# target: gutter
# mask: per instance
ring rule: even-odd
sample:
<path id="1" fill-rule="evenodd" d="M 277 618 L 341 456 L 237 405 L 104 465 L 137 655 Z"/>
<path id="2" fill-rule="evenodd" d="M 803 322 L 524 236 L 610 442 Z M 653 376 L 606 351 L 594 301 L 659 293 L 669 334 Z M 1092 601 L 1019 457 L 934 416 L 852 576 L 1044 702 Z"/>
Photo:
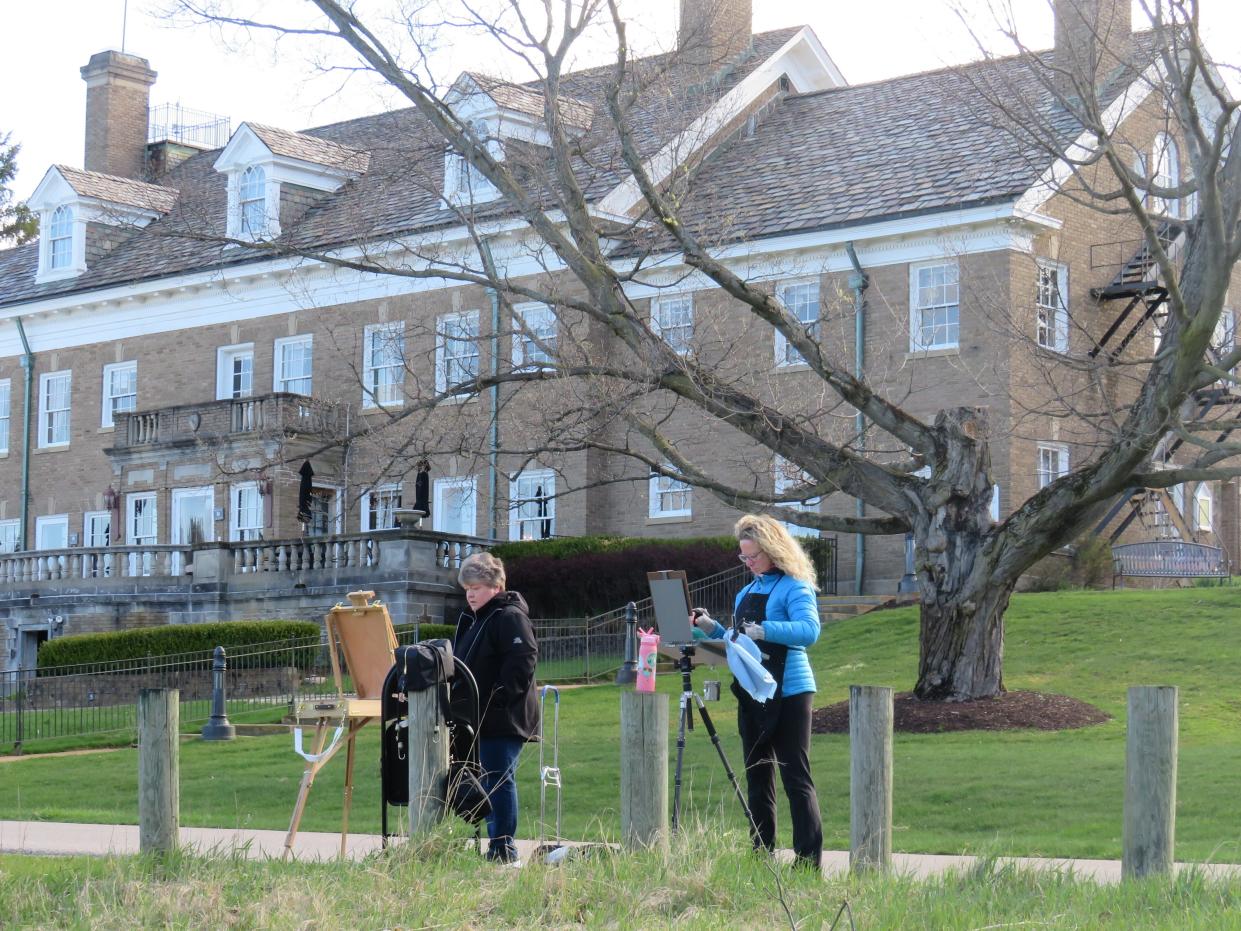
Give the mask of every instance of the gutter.
<path id="1" fill-rule="evenodd" d="M 500 301 L 497 289 L 489 285 L 486 289 L 491 306 L 491 358 L 489 368 L 493 383 L 489 390 L 491 405 L 491 419 L 488 432 L 488 453 L 489 537 L 493 540 L 497 539 L 498 461 L 500 439 L 498 417 L 499 387 L 495 379 L 498 372 L 500 315 Z M 485 268 L 494 275 L 494 263 L 489 244 L 485 239 L 479 239 L 479 249 L 484 258 Z"/>
<path id="2" fill-rule="evenodd" d="M 20 316 L 14 316 L 14 320 L 23 348 L 21 363 L 24 373 L 22 474 L 21 475 L 21 512 L 19 538 L 19 546 L 22 551 L 27 550 L 28 536 L 30 489 L 30 442 L 34 364 L 34 359 Z"/>
<path id="3" fill-rule="evenodd" d="M 869 285 L 869 278 L 860 264 L 852 241 L 846 241 L 845 248 L 854 271 L 847 282 L 854 292 L 855 332 L 855 377 L 860 381 L 863 375 L 865 352 L 865 292 Z M 855 533 L 855 590 L 858 595 L 863 594 L 865 559 L 865 536 L 861 533 Z M 864 414 L 859 410 L 855 416 L 855 427 L 857 447 L 864 455 L 865 449 L 864 434 L 866 423 Z M 860 519 L 865 516 L 865 503 L 859 496 L 856 500 L 856 516 Z"/>

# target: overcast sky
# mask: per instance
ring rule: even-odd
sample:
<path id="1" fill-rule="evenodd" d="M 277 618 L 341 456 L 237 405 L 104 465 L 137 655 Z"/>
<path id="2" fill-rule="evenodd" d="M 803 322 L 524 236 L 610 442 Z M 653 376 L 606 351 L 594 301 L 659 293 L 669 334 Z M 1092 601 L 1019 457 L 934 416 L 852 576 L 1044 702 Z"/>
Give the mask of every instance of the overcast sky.
<path id="1" fill-rule="evenodd" d="M 299 130 L 381 110 L 399 102 L 363 79 L 342 80 L 340 73 L 325 75 L 314 63 L 325 52 L 288 39 L 275 47 L 266 35 L 248 41 L 199 26 L 173 26 L 157 14 L 170 0 L 129 0 L 124 50 L 147 58 L 159 76 L 152 90 L 152 104 L 173 103 L 230 117 L 234 128 L 245 119 Z M 22 146 L 15 189 L 20 198 L 28 196 L 51 164 L 82 165 L 85 88 L 78 71 L 94 52 L 121 47 L 125 0 L 29 0 L 7 5 L 4 16 L 9 37 L 0 60 L 0 133 L 9 132 Z M 851 84 L 973 60 L 979 56 L 973 38 L 943 0 L 756 0 L 754 22 L 756 32 L 808 23 Z M 676 40 L 676 0 L 621 0 L 635 27 L 630 42 L 639 49 L 667 48 Z M 1241 65 L 1241 4 L 1235 0 L 1202 0 L 1203 33 L 1215 58 Z M 449 79 L 462 69 L 504 73 L 495 54 L 464 42 L 439 51 L 435 59 L 436 72 Z M 1023 40 L 1035 48 L 1051 45 L 1050 0 L 1013 0 Z M 262 9 L 269 15 L 299 0 L 233 0 L 233 9 Z M 984 22 L 989 6 L 1002 0 L 954 0 Z M 598 56 L 581 64 L 606 62 L 607 48 L 599 47 L 586 54 Z M 1135 29 L 1144 22 L 1135 8 Z M 334 61 L 346 61 L 343 48 Z"/>

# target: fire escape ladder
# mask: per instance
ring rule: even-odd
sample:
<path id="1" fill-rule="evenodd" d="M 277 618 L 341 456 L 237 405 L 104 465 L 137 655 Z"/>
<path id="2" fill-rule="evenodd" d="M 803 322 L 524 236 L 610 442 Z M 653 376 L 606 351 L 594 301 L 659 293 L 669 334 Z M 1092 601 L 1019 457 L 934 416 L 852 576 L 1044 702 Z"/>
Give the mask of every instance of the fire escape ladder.
<path id="1" fill-rule="evenodd" d="M 1097 357 L 1109 344 L 1140 304 L 1143 309 L 1138 320 L 1133 324 L 1116 347 L 1108 351 L 1114 357 L 1124 350 L 1147 321 L 1157 313 L 1167 300 L 1167 288 L 1159 282 L 1158 267 L 1148 244 L 1144 240 L 1135 252 L 1120 268 L 1107 286 L 1090 290 L 1092 297 L 1101 302 L 1125 299 L 1125 307 L 1113 321 L 1095 346 L 1088 352 L 1091 358 Z M 1174 255 L 1179 251 L 1186 229 L 1179 221 L 1161 220 L 1156 229 L 1156 235 L 1165 245 L 1165 250 Z"/>

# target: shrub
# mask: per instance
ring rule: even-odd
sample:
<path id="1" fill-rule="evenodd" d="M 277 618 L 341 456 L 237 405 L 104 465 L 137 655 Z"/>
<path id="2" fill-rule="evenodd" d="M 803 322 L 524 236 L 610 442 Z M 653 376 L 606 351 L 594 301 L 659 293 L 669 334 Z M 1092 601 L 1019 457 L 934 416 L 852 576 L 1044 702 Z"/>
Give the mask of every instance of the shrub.
<path id="1" fill-rule="evenodd" d="M 268 662 L 270 666 L 306 665 L 317 650 L 321 627 L 314 621 L 248 621 L 164 626 L 124 631 L 73 635 L 48 641 L 39 648 L 37 662 L 38 668 L 89 663 L 100 663 L 212 651 L 217 645 L 232 650 L 257 644 L 299 639 L 312 641 L 309 646 L 268 654 Z"/>
<path id="2" fill-rule="evenodd" d="M 452 639 L 455 632 L 455 624 L 423 623 L 418 632 L 420 640 L 437 639 Z M 416 625 L 411 623 L 394 626 L 394 630 L 399 640 L 403 643 L 408 642 L 412 644 Z"/>
<path id="3" fill-rule="evenodd" d="M 1106 538 L 1094 535 L 1082 537 L 1076 542 L 1071 560 L 1072 569 L 1070 577 L 1075 585 L 1086 588 L 1102 588 L 1111 586 L 1114 566 L 1110 541 Z"/>

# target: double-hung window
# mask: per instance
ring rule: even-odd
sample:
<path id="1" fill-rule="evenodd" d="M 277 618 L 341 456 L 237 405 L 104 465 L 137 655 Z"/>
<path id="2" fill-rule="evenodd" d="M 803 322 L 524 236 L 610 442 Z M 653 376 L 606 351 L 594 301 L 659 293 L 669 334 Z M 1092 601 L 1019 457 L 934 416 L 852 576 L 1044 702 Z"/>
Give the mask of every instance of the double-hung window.
<path id="1" fill-rule="evenodd" d="M 557 350 L 557 321 L 553 309 L 543 304 L 531 304 L 514 307 L 514 330 L 512 340 L 512 362 L 514 369 L 535 368 L 553 363 Z"/>
<path id="2" fill-rule="evenodd" d="M 266 181 L 265 170 L 258 166 L 251 166 L 243 172 L 239 181 L 238 196 L 238 216 L 241 238 L 256 239 L 266 236 Z"/>
<path id="3" fill-rule="evenodd" d="M 820 332 L 819 317 L 819 281 L 815 280 L 788 282 L 779 285 L 777 291 L 778 296 L 788 310 L 801 324 L 812 341 L 818 341 Z M 788 341 L 783 334 L 777 331 L 775 337 L 775 360 L 778 367 L 805 363 L 805 359 Z"/>
<path id="4" fill-rule="evenodd" d="M 137 386 L 137 362 L 127 362 L 105 365 L 103 369 L 102 408 L 102 427 L 113 427 L 116 413 L 129 412 L 136 410 Z"/>
<path id="5" fill-rule="evenodd" d="M 480 313 L 476 310 L 438 316 L 436 327 L 435 372 L 436 391 L 442 393 L 448 391 L 465 394 L 479 373 L 479 355 Z"/>
<path id="6" fill-rule="evenodd" d="M 12 553 L 18 550 L 19 543 L 20 521 L 15 519 L 0 521 L 0 553 Z"/>
<path id="7" fill-rule="evenodd" d="M 1197 486 L 1194 496 L 1194 513 L 1196 530 L 1213 530 L 1213 494 L 1208 484 L 1202 483 Z"/>
<path id="8" fill-rule="evenodd" d="M 777 455 L 773 461 L 773 491 L 778 503 L 794 510 L 817 513 L 820 498 L 816 497 L 804 500 L 789 500 L 785 497 L 794 489 L 805 485 L 811 481 L 811 477 L 803 470 L 783 457 Z M 786 521 L 785 526 L 794 536 L 818 536 L 818 530 Z"/>
<path id="9" fill-rule="evenodd" d="M 1037 482 L 1039 490 L 1044 488 L 1069 472 L 1069 451 L 1067 445 L 1061 444 L 1039 444 L 1037 448 Z"/>
<path id="10" fill-rule="evenodd" d="M 403 402 L 403 390 L 405 371 L 404 336 L 404 321 L 397 321 L 389 323 L 370 325 L 364 329 L 364 379 L 363 408 L 399 405 Z"/>
<path id="11" fill-rule="evenodd" d="M 363 532 L 395 529 L 397 525 L 395 512 L 402 507 L 402 489 L 400 484 L 385 484 L 376 486 L 363 495 L 362 508 L 362 528 Z"/>
<path id="12" fill-rule="evenodd" d="M 0 456 L 9 453 L 10 435 L 11 401 L 11 380 L 4 379 L 0 381 Z"/>
<path id="13" fill-rule="evenodd" d="M 444 478 L 435 480 L 433 491 L 433 529 L 438 532 L 473 536 L 476 532 L 476 515 L 477 497 L 476 478 L 473 476 Z"/>
<path id="14" fill-rule="evenodd" d="M 238 344 L 240 345 L 222 347 L 217 350 L 217 399 L 235 399 L 249 397 L 253 392 L 254 355 L 253 344 Z"/>
<path id="15" fill-rule="evenodd" d="M 40 390 L 38 446 L 42 448 L 67 446 L 70 441 L 71 389 L 72 371 L 53 372 L 40 375 Z"/>
<path id="16" fill-rule="evenodd" d="M 257 482 L 245 482 L 233 485 L 230 490 L 230 539 L 234 541 L 253 541 L 262 539 L 264 526 L 264 506 Z"/>
<path id="17" fill-rule="evenodd" d="M 1180 168 L 1179 151 L 1175 140 L 1168 133 L 1160 132 L 1155 135 L 1153 157 L 1154 167 L 1153 184 L 1160 188 L 1174 188 L 1180 185 Z M 1179 198 L 1151 197 L 1151 208 L 1156 213 L 1176 217 L 1181 216 L 1181 203 Z"/>
<path id="18" fill-rule="evenodd" d="M 276 339 L 274 346 L 274 364 L 273 391 L 299 394 L 309 396 L 312 391 L 313 338 L 310 334 Z"/>
<path id="19" fill-rule="evenodd" d="M 49 242 L 48 249 L 48 270 L 58 270 L 69 268 L 73 260 L 73 238 L 74 216 L 73 208 L 67 205 L 63 205 L 53 210 L 47 234 Z"/>
<path id="20" fill-rule="evenodd" d="M 509 501 L 509 517 L 510 539 L 515 540 L 547 539 L 553 536 L 555 531 L 555 475 L 551 470 L 533 469 L 524 471 L 514 476 L 510 484 Z"/>
<path id="21" fill-rule="evenodd" d="M 919 263 L 910 266 L 910 352 L 940 349 L 950 349 L 959 347 L 959 267 L 956 260 L 944 262 Z"/>
<path id="22" fill-rule="evenodd" d="M 1036 338 L 1038 346 L 1058 352 L 1066 352 L 1068 348 L 1068 267 L 1058 263 L 1038 261 L 1037 266 L 1036 307 Z"/>
<path id="23" fill-rule="evenodd" d="M 679 294 L 675 295 L 662 295 L 651 300 L 651 314 L 652 330 L 674 351 L 679 355 L 686 355 L 690 352 L 693 335 L 693 301 L 692 294 Z"/>
<path id="24" fill-rule="evenodd" d="M 672 477 L 652 471 L 649 480 L 649 503 L 648 516 L 652 518 L 669 517 L 687 517 L 692 515 L 692 490 L 690 485 Z"/>

